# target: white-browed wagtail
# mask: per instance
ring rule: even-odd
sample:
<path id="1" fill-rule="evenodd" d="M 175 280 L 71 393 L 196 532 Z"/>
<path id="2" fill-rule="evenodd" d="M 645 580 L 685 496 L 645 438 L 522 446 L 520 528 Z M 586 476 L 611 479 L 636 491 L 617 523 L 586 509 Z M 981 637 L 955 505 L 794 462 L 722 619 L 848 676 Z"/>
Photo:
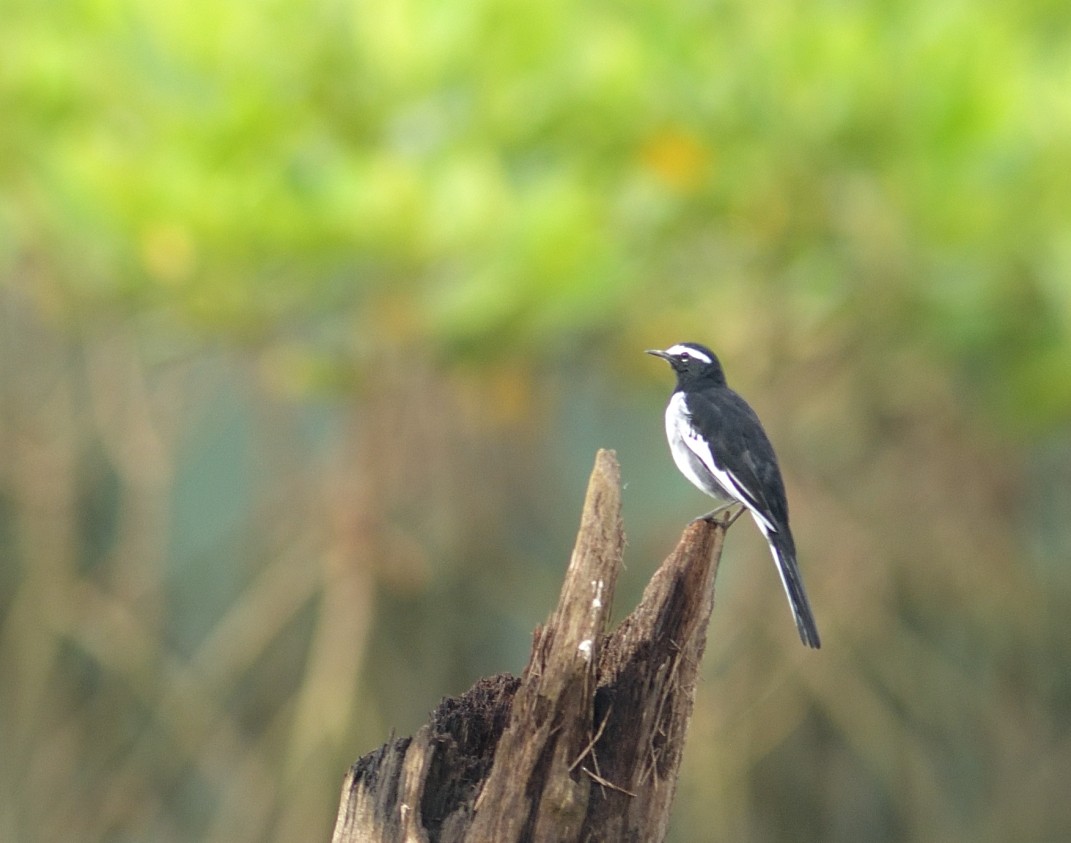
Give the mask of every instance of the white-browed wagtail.
<path id="1" fill-rule="evenodd" d="M 666 431 L 672 456 L 679 470 L 698 488 L 718 501 L 719 507 L 701 518 L 708 519 L 738 503 L 748 511 L 768 542 L 792 610 L 801 640 L 809 647 L 818 648 L 821 642 L 797 566 L 795 545 L 790 529 L 785 489 L 774 450 L 754 410 L 727 384 L 721 364 L 711 350 L 697 343 L 681 343 L 664 350 L 650 350 L 646 352 L 665 359 L 675 371 L 677 383 L 665 413 Z"/>

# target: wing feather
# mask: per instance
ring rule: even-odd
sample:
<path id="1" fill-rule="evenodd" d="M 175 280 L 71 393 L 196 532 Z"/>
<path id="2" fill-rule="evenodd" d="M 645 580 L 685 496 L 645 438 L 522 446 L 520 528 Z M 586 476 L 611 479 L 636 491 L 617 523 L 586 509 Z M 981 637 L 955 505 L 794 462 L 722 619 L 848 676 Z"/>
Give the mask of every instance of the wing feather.
<path id="1" fill-rule="evenodd" d="M 681 438 L 723 488 L 743 504 L 772 532 L 782 532 L 788 523 L 788 510 L 784 487 L 773 448 L 756 414 L 738 394 L 726 387 L 718 390 L 714 397 L 706 393 L 689 393 L 685 400 L 689 430 Z"/>

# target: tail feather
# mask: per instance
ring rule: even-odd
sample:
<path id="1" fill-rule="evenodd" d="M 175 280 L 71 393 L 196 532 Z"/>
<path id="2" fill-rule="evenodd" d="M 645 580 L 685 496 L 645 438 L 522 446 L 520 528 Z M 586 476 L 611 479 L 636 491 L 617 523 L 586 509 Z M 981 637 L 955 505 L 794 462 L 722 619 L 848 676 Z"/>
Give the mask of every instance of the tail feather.
<path id="1" fill-rule="evenodd" d="M 782 532 L 768 532 L 763 529 L 778 568 L 779 574 L 789 602 L 801 640 L 806 646 L 818 649 L 821 644 L 815 620 L 807 598 L 797 563 L 794 544 L 791 535 L 786 529 Z M 763 525 L 756 520 L 762 530 Z"/>

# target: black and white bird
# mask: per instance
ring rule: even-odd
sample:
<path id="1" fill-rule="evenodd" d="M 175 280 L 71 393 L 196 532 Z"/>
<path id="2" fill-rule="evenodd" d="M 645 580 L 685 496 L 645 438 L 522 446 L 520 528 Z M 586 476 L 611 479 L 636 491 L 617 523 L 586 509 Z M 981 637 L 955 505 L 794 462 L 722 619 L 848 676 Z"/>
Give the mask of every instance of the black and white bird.
<path id="1" fill-rule="evenodd" d="M 712 519 L 715 514 L 739 504 L 749 512 L 766 539 L 776 563 L 803 644 L 813 648 L 820 648 L 820 639 L 798 569 L 794 541 L 790 530 L 786 493 L 774 450 L 754 410 L 727 383 L 721 364 L 711 349 L 697 343 L 681 343 L 664 350 L 650 350 L 646 352 L 665 359 L 676 373 L 677 383 L 666 410 L 665 423 L 670 449 L 677 467 L 695 486 L 718 501 L 719 506 L 701 518 Z"/>

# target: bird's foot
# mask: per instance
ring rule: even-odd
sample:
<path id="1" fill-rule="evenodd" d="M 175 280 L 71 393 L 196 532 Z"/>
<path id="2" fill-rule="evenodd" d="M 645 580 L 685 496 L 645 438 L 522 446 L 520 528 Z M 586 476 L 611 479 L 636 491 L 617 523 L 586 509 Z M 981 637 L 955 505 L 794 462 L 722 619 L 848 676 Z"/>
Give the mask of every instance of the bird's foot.
<path id="1" fill-rule="evenodd" d="M 729 503 L 691 520 L 690 524 L 694 524 L 702 521 L 706 521 L 717 525 L 725 529 L 732 525 L 740 516 L 746 508 L 740 504 L 734 513 L 730 510 L 737 504 Z M 720 519 L 718 515 L 724 512 L 726 513 Z"/>
<path id="2" fill-rule="evenodd" d="M 726 515 L 720 523 L 723 528 L 727 530 L 744 512 L 746 508 L 742 505 L 740 505 L 735 512 L 726 514 Z"/>

